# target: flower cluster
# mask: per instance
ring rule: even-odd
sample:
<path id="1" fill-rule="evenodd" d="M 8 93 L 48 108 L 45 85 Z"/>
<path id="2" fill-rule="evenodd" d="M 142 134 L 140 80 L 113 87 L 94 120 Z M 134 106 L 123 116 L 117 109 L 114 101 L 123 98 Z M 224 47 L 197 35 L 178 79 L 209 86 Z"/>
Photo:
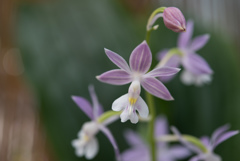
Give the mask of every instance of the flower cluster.
<path id="1" fill-rule="evenodd" d="M 186 26 L 185 18 L 179 9 L 174 7 L 162 7 L 155 10 L 151 15 L 148 21 L 146 39 L 135 48 L 132 52 L 129 59 L 129 66 L 124 58 L 111 50 L 105 49 L 106 56 L 120 69 L 110 70 L 96 77 L 99 81 L 113 85 L 121 85 L 130 84 L 127 92 L 112 102 L 112 110 L 104 112 L 102 107 L 98 101 L 93 86 L 89 86 L 89 90 L 92 101 L 92 105 L 85 98 L 77 96 L 72 97 L 73 100 L 79 107 L 91 120 L 84 123 L 78 134 L 78 138 L 72 141 L 72 145 L 76 151 L 76 155 L 80 157 L 85 156 L 88 160 L 93 158 L 98 154 L 99 147 L 96 135 L 101 131 L 106 135 L 113 147 L 118 161 L 176 161 L 180 159 L 184 159 L 191 156 L 192 152 L 198 154 L 190 159 L 190 161 L 221 161 L 221 157 L 217 155 L 213 152 L 216 146 L 231 137 L 239 133 L 238 131 L 233 131 L 225 132 L 229 129 L 228 125 L 218 128 L 213 134 L 211 138 L 205 137 L 198 139 L 196 137 L 188 135 L 181 135 L 179 131 L 174 127 L 171 128 L 174 134 L 169 134 L 168 129 L 168 125 L 166 117 L 162 115 L 158 117 L 154 105 L 154 97 L 169 101 L 174 100 L 166 86 L 162 83 L 173 78 L 180 70 L 180 64 L 184 67 L 181 76 L 182 82 L 188 85 L 193 84 L 199 86 L 211 81 L 213 71 L 205 60 L 195 53 L 206 44 L 209 39 L 209 35 L 207 34 L 191 39 L 193 32 L 193 21 L 188 21 Z M 160 52 L 159 57 L 159 63 L 154 69 L 152 66 L 152 53 L 149 46 L 150 33 L 159 27 L 153 24 L 162 16 L 165 26 L 175 32 L 181 32 L 178 39 L 177 48 L 169 49 Z M 142 138 L 138 134 L 131 130 L 129 130 L 125 133 L 125 137 L 131 148 L 121 153 L 113 136 L 107 126 L 120 118 L 122 123 L 128 120 L 135 125 L 139 120 L 148 122 L 147 135 L 148 139 Z M 140 96 L 143 88 L 145 91 L 146 101 Z M 177 142 L 183 143 L 183 145 L 175 144 Z"/>

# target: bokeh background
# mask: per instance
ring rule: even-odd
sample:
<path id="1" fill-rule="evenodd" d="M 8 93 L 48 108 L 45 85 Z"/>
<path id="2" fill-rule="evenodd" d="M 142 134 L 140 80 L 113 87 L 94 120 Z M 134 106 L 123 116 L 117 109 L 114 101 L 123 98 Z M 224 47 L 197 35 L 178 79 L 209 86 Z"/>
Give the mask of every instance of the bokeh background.
<path id="1" fill-rule="evenodd" d="M 166 84 L 175 99 L 173 102 L 156 101 L 158 113 L 167 115 L 170 124 L 178 127 L 181 132 L 198 136 L 209 135 L 218 127 L 226 123 L 232 124 L 232 129 L 240 129 L 240 40 L 240 10 L 240 0 L 234 0 L 119 0 L 25 0 L 0 0 L 0 7 L 0 125 L 0 161 L 82 161 L 86 159 L 76 157 L 71 142 L 75 138 L 83 123 L 89 120 L 71 100 L 71 95 L 79 95 L 90 99 L 87 87 L 90 83 L 94 85 L 100 101 L 106 110 L 110 109 L 112 101 L 126 93 L 128 86 L 113 86 L 101 83 L 96 80 L 95 76 L 115 67 L 108 59 L 104 53 L 104 47 L 116 52 L 128 60 L 130 53 L 145 37 L 145 28 L 148 17 L 153 10 L 161 6 L 175 6 L 180 8 L 187 19 L 192 19 L 195 23 L 195 35 L 207 33 L 211 34 L 210 42 L 198 53 L 207 60 L 214 71 L 212 83 L 203 87 L 185 86 L 179 81 L 179 76 L 170 82 Z M 152 32 L 151 47 L 153 55 L 163 48 L 175 47 L 178 34 L 166 29 L 161 19 L 157 21 L 160 25 L 159 30 Z M 232 161 L 239 161 L 240 136 L 235 136 L 217 148 L 215 152 L 222 156 L 223 160 Z M 118 121 L 109 127 L 118 142 L 121 152 L 129 147 L 122 135 L 126 128 L 139 129 L 140 123 L 136 126 L 129 123 L 122 124 Z M 100 150 L 95 160 L 114 161 L 114 153 L 111 145 L 102 133 L 97 136 L 100 142 Z"/>

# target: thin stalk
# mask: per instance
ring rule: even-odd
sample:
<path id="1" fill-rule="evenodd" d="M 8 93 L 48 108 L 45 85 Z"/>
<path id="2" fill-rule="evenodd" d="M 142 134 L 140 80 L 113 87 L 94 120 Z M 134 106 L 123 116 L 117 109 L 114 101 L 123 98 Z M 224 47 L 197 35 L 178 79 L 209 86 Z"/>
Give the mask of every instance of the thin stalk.
<path id="1" fill-rule="evenodd" d="M 146 98 L 150 113 L 151 117 L 151 118 L 148 125 L 148 133 L 149 139 L 148 137 L 150 147 L 151 157 L 152 161 L 156 161 L 156 147 L 154 131 L 154 125 L 156 117 L 156 113 L 154 103 L 154 99 L 152 95 L 150 93 L 146 92 Z M 146 37 L 146 41 L 148 44 L 149 45 L 151 30 L 149 31 L 147 31 Z"/>

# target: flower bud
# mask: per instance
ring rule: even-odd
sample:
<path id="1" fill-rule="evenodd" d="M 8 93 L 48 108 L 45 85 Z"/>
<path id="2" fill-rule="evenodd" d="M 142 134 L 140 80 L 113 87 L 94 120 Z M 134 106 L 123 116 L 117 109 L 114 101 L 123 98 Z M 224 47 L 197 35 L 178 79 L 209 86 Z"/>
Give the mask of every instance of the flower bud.
<path id="1" fill-rule="evenodd" d="M 165 26 L 175 32 L 184 32 L 186 29 L 186 22 L 184 17 L 182 13 L 178 8 L 174 7 L 169 7 L 165 9 L 163 13 L 163 18 Z"/>

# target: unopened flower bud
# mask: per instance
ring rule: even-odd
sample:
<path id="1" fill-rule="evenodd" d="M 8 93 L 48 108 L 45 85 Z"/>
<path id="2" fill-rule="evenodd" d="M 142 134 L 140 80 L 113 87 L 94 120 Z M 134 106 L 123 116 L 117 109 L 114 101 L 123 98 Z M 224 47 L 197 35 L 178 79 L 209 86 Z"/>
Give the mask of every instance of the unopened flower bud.
<path id="1" fill-rule="evenodd" d="M 175 32 L 184 32 L 186 29 L 186 22 L 184 17 L 182 13 L 178 8 L 174 7 L 169 7 L 165 9 L 163 13 L 163 18 L 165 26 Z"/>

